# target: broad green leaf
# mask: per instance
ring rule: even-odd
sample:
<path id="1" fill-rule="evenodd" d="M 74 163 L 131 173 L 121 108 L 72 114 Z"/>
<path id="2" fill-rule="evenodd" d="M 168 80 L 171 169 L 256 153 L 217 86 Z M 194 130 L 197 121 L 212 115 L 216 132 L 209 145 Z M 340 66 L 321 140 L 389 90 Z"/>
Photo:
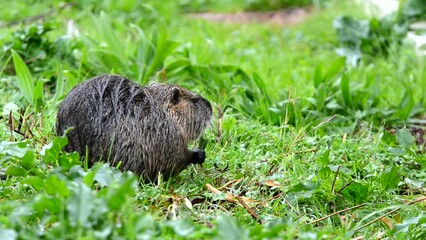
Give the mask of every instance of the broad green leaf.
<path id="1" fill-rule="evenodd" d="M 317 182 L 311 182 L 313 181 L 305 183 L 300 183 L 296 185 L 289 190 L 287 191 L 286 195 L 287 201 L 288 199 L 290 203 L 296 204 L 298 199 L 309 198 L 319 189 L 319 183 Z"/>
<path id="2" fill-rule="evenodd" d="M 332 174 L 332 173 L 331 169 L 327 166 L 322 168 L 318 171 L 318 176 L 322 179 L 329 179 L 329 178 Z"/>
<path id="3" fill-rule="evenodd" d="M 344 197 L 349 199 L 355 204 L 359 204 L 365 202 L 369 194 L 369 191 L 368 186 L 365 185 L 357 182 L 354 182 L 348 186 L 341 191 L 341 193 Z"/>
<path id="4" fill-rule="evenodd" d="M 83 183 L 85 183 L 88 187 L 92 187 L 95 181 L 94 180 L 95 175 L 97 174 L 97 170 L 100 165 L 95 165 L 95 166 L 91 168 L 89 172 L 83 177 Z M 102 184 L 101 185 L 102 187 Z"/>
<path id="5" fill-rule="evenodd" d="M 70 225 L 74 227 L 81 226 L 90 226 L 91 224 L 89 221 L 90 216 L 92 215 L 92 211 L 96 208 L 94 200 L 96 196 L 95 195 L 90 188 L 83 183 L 76 183 L 76 186 L 71 187 L 71 193 L 68 199 L 66 207 L 68 214 L 67 214 Z"/>
<path id="6" fill-rule="evenodd" d="M 55 196 L 54 197 L 46 195 L 47 194 L 40 194 L 35 197 L 32 206 L 32 211 L 34 211 L 40 214 L 44 214 L 48 213 L 52 215 L 53 216 L 58 215 L 61 211 L 64 204 L 63 200 Z"/>
<path id="7" fill-rule="evenodd" d="M 57 175 L 50 175 L 45 181 L 45 189 L 46 193 L 50 195 L 54 195 L 62 197 L 66 197 L 69 196 L 69 190 L 64 180 L 59 179 Z"/>
<path id="8" fill-rule="evenodd" d="M 24 96 L 30 104 L 34 105 L 35 103 L 34 98 L 35 86 L 34 81 L 29 70 L 24 62 L 20 56 L 16 51 L 12 49 L 11 51 L 15 70 L 16 73 L 18 78 L 18 86 Z"/>
<path id="9" fill-rule="evenodd" d="M 33 150 L 28 150 L 25 155 L 21 158 L 22 167 L 27 170 L 31 170 L 31 169 L 35 168 L 35 155 Z"/>
<path id="10" fill-rule="evenodd" d="M 339 39 L 344 45 L 349 46 L 355 48 L 360 47 L 361 41 L 369 37 L 370 28 L 369 21 L 363 20 L 357 20 L 350 16 L 342 16 L 334 19 L 333 25 L 336 30 L 338 34 Z"/>
<path id="11" fill-rule="evenodd" d="M 220 239 L 220 240 L 224 239 L 233 240 L 240 240 L 249 239 L 249 233 L 247 229 L 240 226 L 235 218 L 228 216 L 224 215 L 220 215 L 217 219 L 217 230 L 218 234 L 215 239 Z"/>
<path id="12" fill-rule="evenodd" d="M 21 159 L 26 155 L 28 151 L 34 151 L 34 149 L 27 141 L 15 142 L 8 142 L 4 141 L 0 143 L 0 154 L 3 154 L 19 158 L 20 159 Z"/>
<path id="13" fill-rule="evenodd" d="M 28 184 L 28 185 L 33 187 L 35 190 L 39 191 L 45 188 L 45 184 L 42 178 L 35 176 L 28 176 L 20 181 L 20 183 L 24 184 Z"/>
<path id="14" fill-rule="evenodd" d="M 414 145 L 415 141 L 415 138 L 411 135 L 410 131 L 406 128 L 404 128 L 397 131 L 397 139 L 400 146 L 404 148 L 408 148 Z"/>
<path id="15" fill-rule="evenodd" d="M 330 151 L 331 153 L 330 149 L 327 149 L 322 156 L 318 159 L 320 164 L 325 165 L 327 165 L 330 161 Z"/>
<path id="16" fill-rule="evenodd" d="M 111 185 L 111 184 L 116 180 L 117 176 L 113 170 L 113 168 L 109 166 L 107 165 L 109 164 L 104 164 L 98 163 L 100 164 L 97 164 L 93 167 L 92 168 L 95 173 L 93 180 L 95 180 L 99 185 L 103 187 Z"/>
<path id="17" fill-rule="evenodd" d="M 394 167 L 386 169 L 381 175 L 380 178 L 380 182 L 384 190 L 389 190 L 397 188 L 398 185 L 400 181 L 401 175 L 401 167 L 399 166 L 394 166 Z"/>
<path id="18" fill-rule="evenodd" d="M 396 224 L 394 229 L 395 231 L 395 233 L 401 233 L 399 232 L 405 233 L 408 231 L 410 226 L 415 225 L 422 224 L 426 223 L 426 214 L 423 213 L 416 217 L 411 217 L 405 220 L 401 223 L 400 224 Z"/>
<path id="19" fill-rule="evenodd" d="M 28 171 L 27 171 L 20 166 L 11 166 L 6 169 L 5 174 L 7 176 L 26 176 L 28 175 Z"/>
<path id="20" fill-rule="evenodd" d="M 67 137 L 65 136 L 56 136 L 50 143 L 44 146 L 43 147 L 40 153 L 44 158 L 44 162 L 47 163 L 51 164 L 52 163 L 56 163 L 58 160 L 61 152 L 63 148 L 67 145 L 68 141 Z"/>
<path id="21" fill-rule="evenodd" d="M 195 229 L 193 223 L 188 221 L 182 220 L 179 220 L 175 221 L 168 221 L 166 225 L 171 227 L 176 235 L 183 237 L 188 237 L 192 235 L 190 234 L 193 234 Z"/>
<path id="22" fill-rule="evenodd" d="M 387 151 L 392 154 L 397 156 L 401 156 L 406 154 L 407 152 L 405 148 L 397 147 L 390 147 L 392 148 L 388 148 Z"/>
<path id="23" fill-rule="evenodd" d="M 119 186 L 114 188 L 109 187 L 108 194 L 108 207 L 112 210 L 117 211 L 127 202 L 129 197 L 133 195 L 136 189 L 136 182 L 137 184 L 136 178 L 132 175 L 128 175 L 128 173 L 125 173 L 120 176 L 125 181 L 121 181 Z"/>

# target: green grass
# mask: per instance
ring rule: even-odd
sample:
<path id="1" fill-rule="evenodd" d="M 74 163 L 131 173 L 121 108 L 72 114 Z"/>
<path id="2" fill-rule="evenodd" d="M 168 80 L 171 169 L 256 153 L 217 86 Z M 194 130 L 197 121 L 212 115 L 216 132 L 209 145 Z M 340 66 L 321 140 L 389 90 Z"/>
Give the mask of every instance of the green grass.
<path id="1" fill-rule="evenodd" d="M 50 23 L 29 22 L 0 29 L 2 49 L 0 53 L 0 121 L 0 171 L 11 177 L 0 181 L 0 239 L 218 239 L 308 239 L 395 238 L 424 239 L 424 209 L 426 153 L 424 144 L 416 144 L 411 132 L 425 128 L 425 100 L 426 84 L 424 57 L 416 56 L 410 43 L 389 49 L 389 56 L 368 56 L 355 67 L 347 65 L 335 52 L 339 44 L 332 20 L 343 14 L 364 18 L 361 7 L 349 1 L 331 1 L 323 7 L 317 8 L 303 23 L 290 27 L 274 26 L 259 23 L 233 24 L 215 23 L 191 19 L 181 14 L 185 9 L 169 8 L 177 1 L 149 2 L 145 5 L 130 1 L 76 1 L 74 5 L 59 10 L 60 4 L 35 1 L 33 9 L 28 7 L 29 1 L 16 2 L 4 21 L 9 22 L 36 15 L 53 6 L 58 9 L 49 14 Z M 205 134 L 207 159 L 203 166 L 191 166 L 173 179 L 152 184 L 141 183 L 130 173 L 122 173 L 101 163 L 87 170 L 76 154 L 61 151 L 67 138 L 53 136 L 57 109 L 64 96 L 73 86 L 93 76 L 111 72 L 123 75 L 143 84 L 152 81 L 174 82 L 188 87 L 209 99 L 214 106 L 214 121 Z M 74 20 L 80 34 L 76 37 L 64 37 L 67 18 Z"/>

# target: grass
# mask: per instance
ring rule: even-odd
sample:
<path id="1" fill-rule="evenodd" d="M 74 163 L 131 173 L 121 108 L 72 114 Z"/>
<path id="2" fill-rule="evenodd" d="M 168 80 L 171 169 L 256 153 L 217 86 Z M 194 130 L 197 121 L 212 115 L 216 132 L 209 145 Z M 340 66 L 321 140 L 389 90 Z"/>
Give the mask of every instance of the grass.
<path id="1" fill-rule="evenodd" d="M 261 23 L 227 24 L 190 19 L 180 13 L 175 1 L 152 2 L 142 5 L 132 1 L 89 2 L 77 1 L 71 6 L 50 12 L 51 23 L 30 22 L 1 29 L 3 49 L 0 53 L 1 117 L 0 170 L 11 177 L 0 181 L 0 239 L 170 239 L 264 239 L 268 238 L 299 239 L 403 238 L 424 239 L 425 167 L 425 144 L 415 144 L 415 139 L 424 141 L 425 101 L 423 94 L 426 90 L 424 57 L 416 56 L 409 43 L 389 49 L 389 56 L 368 56 L 355 67 L 347 65 L 334 51 L 339 45 L 336 33 L 332 26 L 334 19 L 343 13 L 363 18 L 362 8 L 349 1 L 331 1 L 324 7 L 317 9 L 301 24 L 285 28 Z M 54 136 L 56 111 L 65 94 L 78 83 L 96 75 L 111 72 L 118 73 L 144 84 L 150 81 L 163 81 L 179 83 L 192 89 L 210 100 L 214 108 L 214 122 L 204 137 L 208 142 L 206 150 L 208 158 L 202 167 L 192 165 L 175 178 L 153 184 L 142 183 L 130 173 L 122 173 L 104 164 L 99 164 L 90 169 L 85 168 L 76 154 L 61 151 L 67 138 Z M 31 9 L 22 1 L 5 18 L 8 22 L 39 14 L 52 6 L 60 8 L 60 3 L 35 2 Z M 80 34 L 76 37 L 64 37 L 67 18 L 74 20 Z M 30 29 L 46 29 L 52 30 L 35 32 Z"/>

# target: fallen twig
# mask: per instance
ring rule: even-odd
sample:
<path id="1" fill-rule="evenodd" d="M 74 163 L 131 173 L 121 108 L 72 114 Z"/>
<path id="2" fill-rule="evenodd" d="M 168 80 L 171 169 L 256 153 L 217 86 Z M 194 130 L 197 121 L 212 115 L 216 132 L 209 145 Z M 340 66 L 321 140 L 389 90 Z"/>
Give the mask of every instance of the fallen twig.
<path id="1" fill-rule="evenodd" d="M 370 225 L 380 220 L 380 219 L 389 215 L 400 210 L 401 208 L 399 207 L 382 215 L 361 226 L 354 230 L 357 231 Z M 419 202 L 424 201 L 426 200 L 426 197 L 423 197 L 416 200 L 412 201 L 405 205 L 412 205 Z"/>
<path id="2" fill-rule="evenodd" d="M 227 192 L 225 195 L 225 199 L 228 201 L 235 203 L 239 203 L 238 202 L 236 199 L 231 193 Z M 213 193 L 218 194 L 222 194 L 222 192 L 216 188 L 209 184 L 206 184 L 206 187 Z"/>
<path id="3" fill-rule="evenodd" d="M 248 211 L 252 218 L 258 222 L 258 223 L 262 224 L 263 222 L 259 218 L 252 208 L 250 208 L 240 196 L 236 196 L 236 198 L 241 205 Z"/>
<path id="4" fill-rule="evenodd" d="M 338 211 L 323 217 L 310 222 L 305 224 L 305 225 L 317 223 L 318 222 L 326 219 L 339 214 L 345 212 L 362 207 L 366 205 L 367 205 L 367 203 L 363 203 L 363 204 L 358 205 L 345 209 Z"/>

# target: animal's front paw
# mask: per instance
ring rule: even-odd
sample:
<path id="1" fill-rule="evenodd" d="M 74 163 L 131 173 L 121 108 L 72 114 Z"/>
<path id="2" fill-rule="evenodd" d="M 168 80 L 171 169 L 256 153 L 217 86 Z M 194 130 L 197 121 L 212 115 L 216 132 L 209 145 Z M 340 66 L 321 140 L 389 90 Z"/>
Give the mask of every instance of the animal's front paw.
<path id="1" fill-rule="evenodd" d="M 192 151 L 192 159 L 191 163 L 196 164 L 203 164 L 205 160 L 206 156 L 205 152 L 204 150 L 196 149 Z"/>

